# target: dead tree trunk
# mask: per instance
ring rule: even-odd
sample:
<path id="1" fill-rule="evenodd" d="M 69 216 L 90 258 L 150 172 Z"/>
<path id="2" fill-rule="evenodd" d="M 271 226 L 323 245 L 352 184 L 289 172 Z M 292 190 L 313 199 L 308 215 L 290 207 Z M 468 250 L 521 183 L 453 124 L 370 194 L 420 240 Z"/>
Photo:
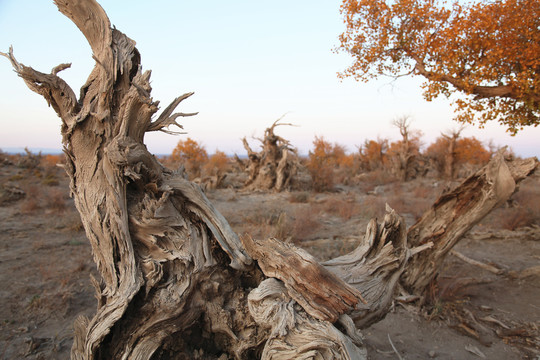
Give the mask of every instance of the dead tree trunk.
<path id="1" fill-rule="evenodd" d="M 392 162 L 392 169 L 395 175 L 399 180 L 404 182 L 409 180 L 414 177 L 411 167 L 415 161 L 417 154 L 411 143 L 411 139 L 410 118 L 406 116 L 402 116 L 391 123 L 399 129 L 402 139 L 399 144 L 399 150 L 395 153 L 391 160 Z"/>
<path id="2" fill-rule="evenodd" d="M 241 140 L 248 154 L 247 164 L 244 165 L 249 177 L 244 186 L 248 189 L 270 190 L 281 191 L 289 188 L 298 168 L 298 162 L 296 158 L 296 150 L 290 146 L 288 141 L 274 134 L 275 127 L 285 125 L 293 126 L 291 124 L 279 123 L 283 116 L 271 124 L 273 125 L 265 130 L 264 138 L 260 139 L 262 150 L 258 152 L 253 151 L 249 145 L 245 137 Z"/>
<path id="3" fill-rule="evenodd" d="M 443 174 L 446 179 L 453 179 L 455 175 L 456 150 L 456 145 L 460 135 L 464 128 L 462 125 L 459 129 L 454 130 L 447 134 L 441 133 L 442 137 L 447 141 L 448 146 L 444 155 L 444 172 Z"/>
<path id="4" fill-rule="evenodd" d="M 408 241 L 411 246 L 420 246 L 429 242 L 433 242 L 433 247 L 411 258 L 401 281 L 407 290 L 418 295 L 425 295 L 430 283 L 436 279 L 445 256 L 464 235 L 493 209 L 506 201 L 517 189 L 517 184 L 529 175 L 536 169 L 538 161 L 533 158 L 522 160 L 505 160 L 503 151 L 499 151 L 486 166 L 465 180 L 462 184 L 451 191 L 442 195 L 426 213 L 408 231 Z"/>
<path id="5" fill-rule="evenodd" d="M 10 49 L 6 56 L 31 90 L 43 96 L 62 119 L 62 132 L 67 158 L 66 170 L 71 179 L 71 191 L 93 251 L 101 279 L 95 282 L 99 307 L 93 319 L 82 317 L 76 321 L 72 359 L 224 358 L 289 358 L 290 351 L 326 358 L 334 356 L 353 359 L 364 357 L 365 351 L 354 327 L 348 327 L 350 334 L 345 334 L 332 325 L 335 318 L 318 318 L 291 299 L 309 298 L 308 293 L 319 294 L 317 289 L 290 288 L 278 280 L 261 282 L 265 277 L 223 217 L 217 212 L 197 186 L 165 168 L 149 153 L 143 143 L 145 132 L 166 131 L 169 125 L 177 125 L 176 119 L 187 114 L 173 113 L 178 104 L 192 94 L 186 94 L 176 99 L 153 121 L 159 105 L 150 98 L 150 71 L 141 72 L 140 57 L 133 41 L 112 27 L 103 9 L 93 0 L 55 0 L 59 10 L 76 24 L 90 44 L 96 64 L 78 98 L 72 89 L 57 74 L 70 66 L 62 63 L 49 74 L 41 73 L 18 62 Z M 279 308 L 283 310 L 281 325 L 270 321 L 268 310 L 276 300 Z M 350 307 L 338 309 L 337 316 L 346 324 L 353 324 L 346 314 Z M 281 140 L 273 134 L 273 126 L 265 135 L 270 146 Z M 303 259 L 291 265 L 299 269 L 299 284 L 307 274 L 302 271 Z M 358 290 L 342 284 L 351 294 L 347 299 L 354 302 Z M 315 335 L 318 345 L 309 347 Z M 289 349 L 280 341 L 286 336 Z M 272 148 L 283 152 L 283 148 Z"/>
<path id="6" fill-rule="evenodd" d="M 356 326 L 365 327 L 383 317 L 391 304 L 400 275 L 411 288 L 425 286 L 425 276 L 418 272 L 430 270 L 429 258 L 439 263 L 446 250 L 471 226 L 462 217 L 481 217 L 490 208 L 483 203 L 496 204 L 515 190 L 513 184 L 529 172 L 520 163 L 488 166 L 488 170 L 440 199 L 407 235 L 402 220 L 389 208 L 383 224 L 371 222 L 363 242 L 350 254 L 320 265 L 306 252 L 273 239 L 264 241 L 240 240 L 220 213 L 216 211 L 199 187 L 161 165 L 147 150 L 143 142 L 146 131 L 167 131 L 183 113 L 173 113 L 178 104 L 192 94 L 186 94 L 176 99 L 153 121 L 159 105 L 150 98 L 150 72 L 141 72 L 140 57 L 133 41 L 112 27 L 103 9 L 93 0 L 55 0 L 59 10 L 74 22 L 90 43 L 96 63 L 78 99 L 72 90 L 57 74 L 70 66 L 63 63 L 46 75 L 18 62 L 11 51 L 5 55 L 30 89 L 42 95 L 62 119 L 62 132 L 72 195 L 79 212 L 102 279 L 94 281 L 99 302 L 93 319 L 82 317 L 76 320 L 72 359 L 140 359 L 163 358 L 188 359 L 289 359 L 293 358 L 342 359 L 365 359 L 366 352 Z M 410 257 L 414 267 L 406 268 Z M 266 135 L 271 136 L 276 123 Z M 407 240 L 415 247 L 409 250 Z"/>

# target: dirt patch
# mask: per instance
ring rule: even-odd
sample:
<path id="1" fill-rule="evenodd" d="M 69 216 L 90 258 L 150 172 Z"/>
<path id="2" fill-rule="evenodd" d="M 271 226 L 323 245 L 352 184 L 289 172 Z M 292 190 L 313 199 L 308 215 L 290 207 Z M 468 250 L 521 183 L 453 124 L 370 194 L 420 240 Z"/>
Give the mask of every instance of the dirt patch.
<path id="1" fill-rule="evenodd" d="M 499 229 L 496 216 L 504 216 L 504 209 L 499 209 L 492 217 L 477 227 L 456 246 L 455 250 L 472 259 L 493 265 L 502 270 L 502 274 L 497 275 L 449 255 L 439 281 L 433 291 L 434 305 L 420 309 L 396 301 L 393 309 L 386 318 L 363 332 L 371 359 L 398 359 L 398 354 L 405 359 L 479 359 L 537 359 L 540 354 L 539 332 L 540 320 L 540 280 L 538 275 L 522 276 L 524 270 L 540 265 L 540 232 L 532 228 L 511 231 Z M 17 188 L 25 193 L 0 203 L 0 279 L 4 285 L 0 294 L 0 359 L 69 359 L 74 319 L 80 315 L 92 316 L 97 306 L 89 275 L 98 277 L 90 250 L 72 201 L 68 197 L 68 183 L 60 168 L 57 173 L 24 169 L 13 164 L 0 167 L 0 184 L 3 190 Z M 421 179 L 403 184 L 393 183 L 379 186 L 368 194 L 359 186 L 340 186 L 338 192 L 318 194 L 304 191 L 289 193 L 251 193 L 228 189 L 209 191 L 208 197 L 224 215 L 238 234 L 258 238 L 273 236 L 293 242 L 305 248 L 322 261 L 352 251 L 363 235 L 370 217 L 382 217 L 386 203 L 398 210 L 410 225 L 417 219 L 422 209 L 426 209 L 442 191 L 443 185 L 435 181 Z M 540 184 L 536 178 L 535 183 L 526 185 L 531 189 Z"/>

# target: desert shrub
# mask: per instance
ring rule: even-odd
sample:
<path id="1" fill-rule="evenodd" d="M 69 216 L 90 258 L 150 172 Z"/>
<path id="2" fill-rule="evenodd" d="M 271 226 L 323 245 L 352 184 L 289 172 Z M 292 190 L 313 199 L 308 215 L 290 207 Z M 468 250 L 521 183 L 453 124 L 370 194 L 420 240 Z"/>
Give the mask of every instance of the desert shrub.
<path id="1" fill-rule="evenodd" d="M 45 172 L 42 176 L 42 181 L 41 179 L 42 184 L 49 186 L 55 186 L 59 185 L 58 170 L 55 166 L 50 168 L 50 166 L 45 168 Z"/>
<path id="2" fill-rule="evenodd" d="M 365 173 L 358 176 L 356 181 L 361 190 L 367 193 L 373 191 L 375 187 L 388 184 L 397 181 L 396 176 L 386 168 L 381 168 Z"/>
<path id="3" fill-rule="evenodd" d="M 56 168 L 58 164 L 62 164 L 64 160 L 63 155 L 64 154 L 47 154 L 41 158 L 41 165 L 46 168 Z"/>
<path id="4" fill-rule="evenodd" d="M 52 212 L 57 213 L 62 213 L 67 209 L 66 202 L 66 196 L 65 192 L 57 188 L 53 188 L 48 190 L 44 195 L 44 204 L 46 208 Z"/>
<path id="5" fill-rule="evenodd" d="M 364 144 L 359 147 L 359 158 L 361 165 L 362 169 L 366 171 L 372 171 L 383 168 L 388 161 L 387 157 L 388 143 L 388 139 L 380 139 L 374 140 L 365 140 Z"/>
<path id="6" fill-rule="evenodd" d="M 170 156 L 170 162 L 177 164 L 182 164 L 185 168 L 191 178 L 201 177 L 201 170 L 208 160 L 208 156 L 204 147 L 196 141 L 188 137 L 186 140 L 180 140 Z"/>
<path id="7" fill-rule="evenodd" d="M 17 166 L 21 168 L 30 169 L 34 169 L 40 166 L 42 156 L 41 153 L 35 154 L 34 154 L 27 148 L 25 148 L 25 154 L 18 157 Z"/>
<path id="8" fill-rule="evenodd" d="M 312 186 L 314 191 L 320 192 L 332 190 L 335 183 L 348 183 L 359 170 L 359 160 L 353 155 L 348 155 L 344 146 L 336 143 L 332 144 L 322 137 L 316 136 L 313 142 L 314 147 L 313 151 L 310 151 L 306 166 L 312 178 Z"/>
<path id="9" fill-rule="evenodd" d="M 313 142 L 314 150 L 309 152 L 309 157 L 306 166 L 312 178 L 312 185 L 314 190 L 318 192 L 326 191 L 332 189 L 334 185 L 334 174 L 333 174 L 335 163 L 334 159 L 332 157 L 332 145 L 323 138 L 316 136 Z"/>
<path id="10" fill-rule="evenodd" d="M 336 215 L 340 217 L 344 220 L 349 220 L 354 216 L 360 213 L 360 206 L 356 202 L 354 197 L 346 199 L 339 197 L 331 197 L 321 204 L 321 211 L 330 214 Z"/>
<path id="11" fill-rule="evenodd" d="M 521 185 L 520 190 L 512 196 L 513 206 L 509 208 L 505 208 L 500 214 L 498 220 L 502 228 L 510 230 L 514 230 L 521 227 L 536 225 L 540 225 L 540 190 L 537 185 L 530 181 L 524 181 Z"/>
<path id="12" fill-rule="evenodd" d="M 24 200 L 21 205 L 21 211 L 24 213 L 30 213 L 35 211 L 41 208 L 42 196 L 41 188 L 35 185 L 31 185 L 24 188 L 26 195 Z"/>
<path id="13" fill-rule="evenodd" d="M 229 164 L 229 159 L 225 153 L 221 151 L 217 150 L 213 155 L 209 157 L 208 161 L 204 165 L 204 170 L 207 175 L 214 176 L 223 174 L 228 171 L 230 167 Z"/>
<path id="14" fill-rule="evenodd" d="M 369 219 L 380 216 L 385 213 L 385 209 L 386 201 L 382 198 L 378 196 L 372 195 L 367 195 L 364 199 L 360 206 L 360 212 L 364 218 L 368 218 Z"/>
<path id="15" fill-rule="evenodd" d="M 305 191 L 302 191 L 298 192 L 294 192 L 290 193 L 288 200 L 292 203 L 306 203 L 309 201 L 310 197 L 310 193 Z"/>
<path id="16" fill-rule="evenodd" d="M 313 207 L 308 205 L 301 208 L 296 209 L 294 212 L 291 237 L 293 242 L 298 243 L 306 239 L 313 234 L 320 228 L 321 224 L 318 218 L 317 212 Z"/>

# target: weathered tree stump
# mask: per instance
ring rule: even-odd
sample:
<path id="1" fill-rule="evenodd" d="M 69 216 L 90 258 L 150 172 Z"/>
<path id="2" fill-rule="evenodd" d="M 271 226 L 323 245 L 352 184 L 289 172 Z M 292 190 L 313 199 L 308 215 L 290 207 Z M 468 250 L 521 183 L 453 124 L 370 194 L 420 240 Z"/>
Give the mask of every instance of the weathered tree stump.
<path id="1" fill-rule="evenodd" d="M 245 137 L 242 139 L 243 145 L 248 155 L 248 157 L 245 163 L 236 156 L 236 161 L 239 162 L 248 174 L 248 178 L 245 184 L 246 189 L 253 190 L 273 190 L 279 192 L 288 189 L 291 185 L 298 168 L 297 151 L 292 147 L 288 141 L 279 136 L 275 135 L 274 130 L 277 126 L 292 126 L 292 124 L 286 123 L 281 123 L 283 116 L 273 123 L 270 127 L 266 129 L 262 139 L 258 139 L 261 143 L 262 150 L 258 152 L 253 151 Z"/>

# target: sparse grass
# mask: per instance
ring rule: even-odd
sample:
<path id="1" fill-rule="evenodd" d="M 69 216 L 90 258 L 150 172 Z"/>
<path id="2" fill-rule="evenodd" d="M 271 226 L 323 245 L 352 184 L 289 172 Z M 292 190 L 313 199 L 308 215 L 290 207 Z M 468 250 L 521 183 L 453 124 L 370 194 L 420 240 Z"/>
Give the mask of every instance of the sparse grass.
<path id="1" fill-rule="evenodd" d="M 312 205 L 308 205 L 301 208 L 296 209 L 294 213 L 294 220 L 292 224 L 292 238 L 293 242 L 298 243 L 312 235 L 320 228 L 321 224 L 318 219 L 317 214 Z"/>
<path id="2" fill-rule="evenodd" d="M 386 201 L 382 198 L 378 196 L 372 195 L 367 195 L 364 200 L 360 206 L 360 211 L 363 217 L 369 219 L 382 216 L 384 214 Z"/>

